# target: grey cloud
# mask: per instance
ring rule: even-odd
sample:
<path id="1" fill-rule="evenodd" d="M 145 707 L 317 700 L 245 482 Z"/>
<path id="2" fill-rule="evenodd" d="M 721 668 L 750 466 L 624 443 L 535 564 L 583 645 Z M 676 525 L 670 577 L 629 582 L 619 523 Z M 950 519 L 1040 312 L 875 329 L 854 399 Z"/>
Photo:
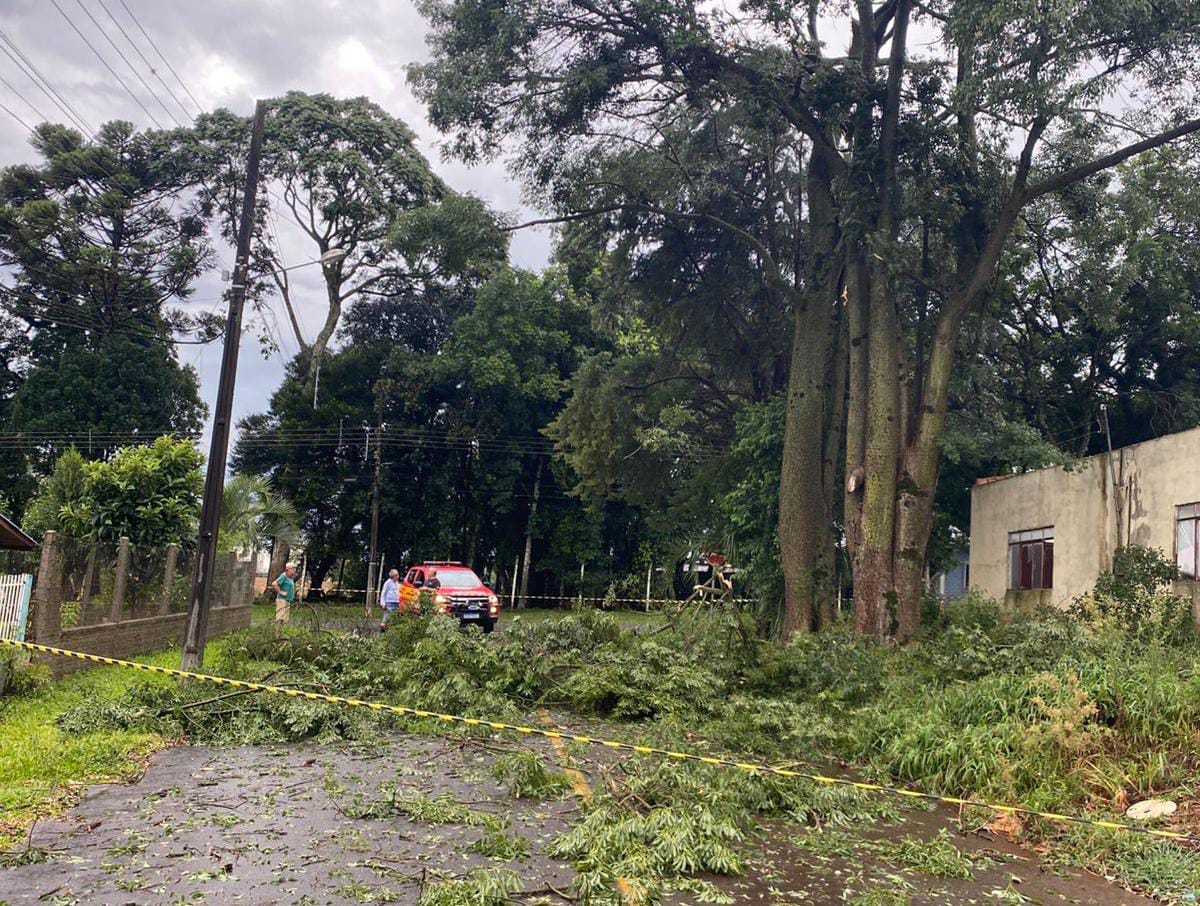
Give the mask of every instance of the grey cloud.
<path id="1" fill-rule="evenodd" d="M 256 97 L 274 96 L 293 89 L 347 96 L 365 94 L 410 124 L 439 173 L 457 190 L 477 194 L 498 210 L 525 217 L 532 213 L 523 205 L 520 188 L 499 161 L 474 168 L 441 159 L 437 133 L 425 120 L 423 107 L 410 91 L 405 74 L 407 64 L 425 59 L 425 24 L 410 0 L 159 0 L 125 0 L 202 105 L 249 112 Z M 93 126 L 112 118 L 128 119 L 142 127 L 152 124 L 52 6 L 41 0 L 0 0 L 7 9 L 1 26 Z M 296 350 L 281 311 L 278 318 L 283 350 L 264 362 L 252 332 L 244 336 L 234 414 L 240 416 L 264 409 L 282 376 L 285 358 Z M 148 97 L 72 0 L 59 2 L 159 120 L 170 126 L 163 109 Z M 212 407 L 220 356 L 217 344 L 205 347 L 181 346 L 179 358 L 201 370 L 203 396 Z M 527 231 L 514 235 L 512 251 L 515 264 L 536 269 L 545 265 L 551 248 L 548 233 Z M 26 131 L 0 111 L 0 164 L 32 160 Z M 300 308 L 310 339 L 322 314 L 316 272 L 296 271 L 299 297 L 314 300 Z M 47 99 L 0 54 L 0 73 L 45 114 L 63 120 Z M 312 250 L 283 223 L 279 237 L 289 264 L 307 260 Z M 209 308 L 221 295 L 219 274 L 207 274 L 198 283 L 192 306 Z M 33 124 L 37 116 L 1 85 L 0 101 Z M 118 0 L 106 3 L 154 63 L 157 59 L 128 22 Z M 111 26 L 96 0 L 82 0 L 101 24 Z M 191 103 L 164 69 L 161 73 L 188 107 Z M 114 30 L 113 37 L 139 68 L 141 64 Z M 226 263 L 233 257 L 230 249 L 221 250 Z M 152 88 L 159 83 L 143 71 Z M 174 110 L 175 104 L 163 94 L 163 101 Z"/>

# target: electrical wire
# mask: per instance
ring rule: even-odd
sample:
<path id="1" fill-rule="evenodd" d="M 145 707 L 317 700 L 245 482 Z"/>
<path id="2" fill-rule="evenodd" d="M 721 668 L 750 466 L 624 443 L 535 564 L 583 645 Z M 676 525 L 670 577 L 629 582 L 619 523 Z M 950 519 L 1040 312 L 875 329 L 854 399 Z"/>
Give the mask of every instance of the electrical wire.
<path id="1" fill-rule="evenodd" d="M 203 112 L 203 107 L 193 94 L 174 68 L 142 25 L 140 21 L 124 0 L 118 0 L 126 12 L 158 56 L 178 82 L 183 90 L 196 106 L 198 112 Z"/>
<path id="2" fill-rule="evenodd" d="M 96 0 L 101 7 L 151 73 L 167 93 L 176 102 L 187 121 L 192 119 L 186 108 L 178 97 L 162 78 L 157 69 L 153 66 L 117 19 L 103 0 Z M 173 112 L 167 110 L 166 105 L 159 102 L 177 124 L 183 126 L 181 122 L 175 117 Z"/>
<path id="3" fill-rule="evenodd" d="M 70 307 L 63 303 L 57 303 L 52 300 L 38 299 L 38 306 L 47 312 L 51 316 L 46 320 L 53 320 L 80 329 L 96 331 L 99 325 L 95 324 L 80 323 L 79 319 L 85 316 L 86 312 Z M 118 175 L 99 161 L 96 161 L 99 167 L 111 181 L 110 187 L 121 192 L 133 203 L 137 203 L 138 199 L 120 183 Z M 36 130 L 7 106 L 0 104 L 0 108 L 8 113 L 30 132 L 31 136 L 36 137 Z M 26 264 L 19 265 L 23 272 L 39 275 L 44 278 L 53 276 L 49 271 Z M 216 338 L 206 340 L 184 340 L 171 337 L 172 342 L 187 344 L 205 344 Z M 11 90 L 32 109 L 41 115 L 29 100 L 17 89 L 9 84 Z M 91 177 L 78 166 L 72 166 L 74 172 L 86 183 Z M 20 50 L 7 36 L 0 32 L 0 36 L 11 45 L 20 54 Z M 29 317 L 9 308 L 9 313 L 28 321 Z M 147 336 L 161 337 L 148 329 L 144 331 L 124 331 L 128 332 L 140 332 Z M 10 287 L 0 287 L 1 289 L 19 297 L 18 293 Z M 28 60 L 22 52 L 22 58 Z M 114 332 L 111 328 L 108 332 Z M 9 53 L 11 59 L 13 54 Z"/>
<path id="4" fill-rule="evenodd" d="M 183 125 L 166 106 L 156 93 L 136 69 L 128 58 L 94 16 L 84 5 L 82 0 L 76 0 L 76 3 L 120 58 L 127 66 L 143 87 L 178 127 Z"/>
<path id="5" fill-rule="evenodd" d="M 109 335 L 118 334 L 143 337 L 175 344 L 190 345 L 194 344 L 203 345 L 213 342 L 220 337 L 189 340 L 166 335 L 148 325 L 143 327 L 136 324 L 106 324 L 99 319 L 87 320 L 87 311 L 70 307 L 65 304 L 39 300 L 38 305 L 44 309 L 44 314 L 31 314 L 0 302 L 0 306 L 11 315 L 27 322 L 35 319 L 49 322 L 53 325 L 59 325 L 98 334 Z M 9 287 L 0 286 L 0 292 L 19 297 L 22 293 Z M 174 329 L 165 324 L 164 329 L 172 334 Z"/>
<path id="6" fill-rule="evenodd" d="M 44 94 L 62 111 L 67 118 L 87 136 L 94 137 L 96 132 L 69 102 L 4 31 L 0 29 L 0 47 L 18 67 L 33 83 Z"/>
<path id="7" fill-rule="evenodd" d="M 24 102 L 41 121 L 47 121 L 48 118 L 31 102 L 14 86 L 0 75 L 0 84 L 2 84 L 16 95 L 21 98 Z"/>
<path id="8" fill-rule="evenodd" d="M 34 128 L 28 125 L 22 117 L 5 105 L 0 102 L 0 109 L 12 116 L 15 120 L 27 129 L 32 133 Z"/>
<path id="9" fill-rule="evenodd" d="M 73 20 L 60 5 L 58 0 L 49 0 L 79 37 L 87 46 L 118 83 L 122 86 L 155 126 L 161 129 L 162 125 L 114 69 L 77 26 Z"/>

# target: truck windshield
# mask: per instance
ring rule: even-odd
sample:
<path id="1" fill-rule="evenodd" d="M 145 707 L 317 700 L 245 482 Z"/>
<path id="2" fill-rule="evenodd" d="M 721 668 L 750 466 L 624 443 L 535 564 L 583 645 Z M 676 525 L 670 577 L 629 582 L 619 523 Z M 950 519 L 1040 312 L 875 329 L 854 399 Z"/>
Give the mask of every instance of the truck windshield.
<path id="1" fill-rule="evenodd" d="M 466 569 L 439 570 L 437 577 L 443 589 L 464 588 L 470 588 L 482 585 L 481 581 L 473 571 Z"/>

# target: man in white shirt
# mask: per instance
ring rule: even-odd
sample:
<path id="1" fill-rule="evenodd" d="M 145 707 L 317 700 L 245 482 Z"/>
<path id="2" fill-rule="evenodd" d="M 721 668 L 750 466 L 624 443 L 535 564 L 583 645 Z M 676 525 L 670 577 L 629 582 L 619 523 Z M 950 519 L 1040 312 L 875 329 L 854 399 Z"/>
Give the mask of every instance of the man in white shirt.
<path id="1" fill-rule="evenodd" d="M 388 578 L 384 583 L 381 592 L 382 619 L 380 625 L 380 632 L 384 630 L 390 617 L 398 612 L 400 596 L 400 586 L 398 569 L 391 569 Z"/>

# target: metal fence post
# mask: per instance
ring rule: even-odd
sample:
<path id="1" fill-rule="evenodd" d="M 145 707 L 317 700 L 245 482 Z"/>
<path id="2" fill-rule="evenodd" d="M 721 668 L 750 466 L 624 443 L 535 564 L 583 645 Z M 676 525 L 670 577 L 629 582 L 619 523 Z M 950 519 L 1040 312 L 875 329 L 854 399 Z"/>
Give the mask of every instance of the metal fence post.
<path id="1" fill-rule="evenodd" d="M 130 561 L 130 539 L 123 535 L 119 540 L 114 579 L 113 592 L 110 615 L 110 622 L 115 624 L 121 622 L 121 612 L 126 594 Z"/>

